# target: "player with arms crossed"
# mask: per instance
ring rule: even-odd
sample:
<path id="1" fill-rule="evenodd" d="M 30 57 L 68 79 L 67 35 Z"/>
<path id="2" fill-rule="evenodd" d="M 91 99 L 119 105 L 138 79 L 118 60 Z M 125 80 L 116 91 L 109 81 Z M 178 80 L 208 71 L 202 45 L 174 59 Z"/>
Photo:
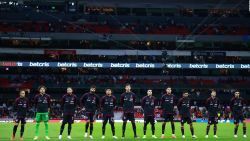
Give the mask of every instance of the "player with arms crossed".
<path id="1" fill-rule="evenodd" d="M 218 118 L 219 107 L 220 105 L 219 100 L 216 96 L 216 92 L 217 91 L 213 90 L 211 92 L 211 97 L 209 97 L 206 101 L 206 108 L 208 112 L 208 124 L 206 130 L 206 134 L 205 138 L 208 138 L 208 136 L 211 124 L 212 125 L 214 125 L 214 138 L 218 138 L 217 133 L 216 135 L 217 130 Z"/>
<path id="2" fill-rule="evenodd" d="M 92 132 L 93 134 L 93 127 L 94 117 L 96 112 L 99 107 L 99 96 L 98 96 L 95 94 L 96 90 L 96 86 L 91 86 L 90 88 L 90 92 L 86 93 L 82 96 L 80 101 L 82 106 L 80 106 L 85 108 L 85 115 L 86 115 L 88 119 L 86 124 L 85 127 L 85 133 L 84 137 L 86 138 L 88 135 L 88 129 L 90 125 L 90 131 L 89 138 L 92 139 L 93 139 Z"/>
<path id="3" fill-rule="evenodd" d="M 112 90 L 109 88 L 105 89 L 106 95 L 101 98 L 101 105 L 103 117 L 102 134 L 102 139 L 106 138 L 105 137 L 105 131 L 107 122 L 109 121 L 110 126 L 111 124 L 111 128 L 112 134 L 114 139 L 118 139 L 117 138 L 115 135 L 114 117 L 114 109 L 116 105 L 116 100 L 115 96 L 112 95 Z"/>
<path id="4" fill-rule="evenodd" d="M 243 108 L 245 104 L 246 106 L 246 104 L 245 100 L 241 97 L 240 96 L 240 92 L 241 91 L 237 90 L 234 92 L 234 96 L 231 100 L 231 101 L 230 105 L 231 109 L 234 119 L 235 128 L 234 129 L 234 136 L 235 138 L 239 137 L 237 135 L 238 130 L 239 122 L 242 122 L 243 126 L 243 137 L 245 138 L 247 137 L 246 132 L 246 124 L 245 119 L 243 113 Z"/>
<path id="5" fill-rule="evenodd" d="M 166 93 L 161 97 L 161 108 L 163 109 L 163 113 L 162 113 L 164 120 L 163 124 L 162 125 L 162 134 L 161 138 L 164 138 L 164 134 L 165 130 L 166 122 L 169 122 L 170 120 L 171 124 L 172 134 L 172 138 L 176 138 L 175 133 L 174 116 L 174 107 L 176 103 L 176 99 L 174 95 L 173 96 L 171 87 L 167 87 L 166 89 Z"/>
<path id="6" fill-rule="evenodd" d="M 23 135 L 25 127 L 26 121 L 26 114 L 28 110 L 29 105 L 28 104 L 28 100 L 25 96 L 25 92 L 24 90 L 20 90 L 19 94 L 20 96 L 15 100 L 14 104 L 14 108 L 15 112 L 17 112 L 16 118 L 15 118 L 14 122 L 13 133 L 11 139 L 12 140 L 16 139 L 15 138 L 15 136 L 18 126 L 19 122 L 21 122 L 20 136 L 20 140 L 23 140 Z"/>
<path id="7" fill-rule="evenodd" d="M 65 124 L 68 124 L 68 134 L 67 138 L 70 139 L 72 139 L 70 135 L 71 133 L 72 125 L 74 122 L 74 117 L 75 111 L 77 104 L 77 97 L 74 93 L 73 95 L 73 89 L 70 87 L 68 87 L 67 90 L 67 94 L 63 95 L 62 99 L 61 100 L 61 106 L 63 113 L 63 119 L 60 129 L 60 133 L 59 137 L 60 141 L 62 138 L 62 134 L 64 130 Z"/>
<path id="8" fill-rule="evenodd" d="M 39 91 L 39 95 L 38 93 L 35 97 L 34 103 L 36 108 L 36 127 L 34 140 L 36 140 L 38 139 L 39 131 L 40 122 L 43 121 L 45 126 L 45 137 L 48 141 L 50 138 L 48 136 L 48 127 L 49 113 L 51 104 L 51 100 L 50 95 L 46 94 L 46 89 L 48 89 L 44 86 L 40 86 L 38 89 Z"/>
<path id="9" fill-rule="evenodd" d="M 154 110 L 156 103 L 156 99 L 153 95 L 152 97 L 152 89 L 148 89 L 147 92 L 147 96 L 144 96 L 141 101 L 141 105 L 143 109 L 144 113 L 144 124 L 143 131 L 144 135 L 143 138 L 146 138 L 146 132 L 148 123 L 152 124 L 151 125 L 152 134 L 152 138 L 158 138 L 155 135 L 155 121 Z"/>
<path id="10" fill-rule="evenodd" d="M 178 107 L 179 113 L 181 117 L 181 128 L 182 138 L 185 138 L 184 131 L 184 123 L 186 123 L 186 122 L 190 125 L 190 129 L 192 136 L 192 138 L 197 138 L 194 134 L 194 130 L 191 117 L 190 109 L 191 105 L 191 101 L 189 97 L 187 96 L 189 95 L 187 91 L 184 91 L 183 93 L 183 97 L 179 99 L 177 107 Z"/>
<path id="11" fill-rule="evenodd" d="M 136 99 L 135 93 L 131 92 L 131 86 L 130 84 L 126 84 L 125 87 L 125 91 L 121 96 L 121 104 L 123 107 L 123 117 L 122 134 L 122 139 L 126 138 L 125 137 L 125 132 L 126 128 L 127 120 L 130 120 L 132 125 L 134 134 L 134 138 L 138 138 L 137 134 L 136 133 L 136 127 L 134 113 L 134 106 Z"/>

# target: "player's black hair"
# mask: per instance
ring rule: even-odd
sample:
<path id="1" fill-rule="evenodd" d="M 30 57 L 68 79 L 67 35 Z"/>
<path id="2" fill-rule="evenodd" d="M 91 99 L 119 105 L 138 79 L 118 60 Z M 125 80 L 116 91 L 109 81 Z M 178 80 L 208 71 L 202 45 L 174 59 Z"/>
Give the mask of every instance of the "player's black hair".
<path id="1" fill-rule="evenodd" d="M 105 92 L 108 90 L 111 90 L 111 92 L 113 92 L 112 89 L 111 88 L 107 88 L 106 87 Z"/>
<path id="2" fill-rule="evenodd" d="M 38 87 L 38 91 L 40 91 L 41 88 L 44 88 L 46 92 L 47 88 L 47 87 L 43 85 L 41 85 Z"/>
<path id="3" fill-rule="evenodd" d="M 127 84 L 126 82 L 125 87 L 127 86 L 131 86 L 128 82 Z"/>
<path id="4" fill-rule="evenodd" d="M 187 89 L 186 91 L 185 89 L 183 92 L 184 95 L 184 93 L 188 93 Z"/>
<path id="5" fill-rule="evenodd" d="M 91 85 L 90 88 L 91 90 L 91 88 L 95 88 L 96 90 L 96 86 L 95 85 Z"/>
<path id="6" fill-rule="evenodd" d="M 239 92 L 240 92 L 237 88 L 234 92 L 234 93 Z"/>
<path id="7" fill-rule="evenodd" d="M 171 86 L 167 86 L 165 89 L 165 90 L 169 88 L 172 89 L 172 87 Z"/>

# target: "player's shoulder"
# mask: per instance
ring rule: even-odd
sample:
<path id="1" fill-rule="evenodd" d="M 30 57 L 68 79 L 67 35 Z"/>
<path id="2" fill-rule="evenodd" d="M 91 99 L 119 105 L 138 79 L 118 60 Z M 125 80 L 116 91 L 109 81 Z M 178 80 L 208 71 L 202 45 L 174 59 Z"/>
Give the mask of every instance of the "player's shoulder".
<path id="1" fill-rule="evenodd" d="M 113 94 L 112 97 L 113 99 L 117 99 L 116 98 Z"/>
<path id="2" fill-rule="evenodd" d="M 49 98 L 52 97 L 50 95 L 46 93 L 45 96 Z"/>
<path id="3" fill-rule="evenodd" d="M 20 97 L 17 97 L 15 100 L 15 102 L 19 101 L 20 99 Z"/>

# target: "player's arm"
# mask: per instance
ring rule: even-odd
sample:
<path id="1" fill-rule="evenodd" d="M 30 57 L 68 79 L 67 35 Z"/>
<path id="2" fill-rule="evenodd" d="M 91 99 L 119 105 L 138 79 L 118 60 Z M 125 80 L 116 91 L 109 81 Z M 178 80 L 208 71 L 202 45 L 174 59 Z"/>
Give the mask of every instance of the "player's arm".
<path id="1" fill-rule="evenodd" d="M 85 101 L 86 97 L 86 94 L 82 95 L 82 97 L 80 99 L 80 107 L 83 108 L 84 106 Z"/>
<path id="2" fill-rule="evenodd" d="M 230 107 L 232 113 L 233 112 L 234 102 L 234 98 L 232 98 L 230 103 Z"/>
<path id="3" fill-rule="evenodd" d="M 48 112 L 50 112 L 51 108 L 51 97 L 49 96 L 47 97 L 48 105 Z"/>
<path id="4" fill-rule="evenodd" d="M 141 105 L 142 109 L 144 109 L 145 103 L 145 97 L 143 97 L 141 101 Z"/>
<path id="5" fill-rule="evenodd" d="M 65 105 L 65 99 L 64 101 L 65 97 L 64 96 L 62 97 L 60 103 L 61 101 L 61 111 L 63 111 L 64 103 Z"/>
<path id="6" fill-rule="evenodd" d="M 182 97 L 181 99 L 179 99 L 177 106 L 179 112 L 181 109 L 182 101 Z"/>
<path id="7" fill-rule="evenodd" d="M 113 102 L 114 106 L 115 107 L 116 107 L 117 101 L 115 96 L 113 96 L 113 98 L 114 104 Z"/>
<path id="8" fill-rule="evenodd" d="M 163 108 L 164 100 L 164 96 L 162 96 L 160 102 L 160 106 L 162 110 Z"/>
<path id="9" fill-rule="evenodd" d="M 122 107 L 124 103 L 124 94 L 122 94 L 120 98 L 120 101 Z"/>

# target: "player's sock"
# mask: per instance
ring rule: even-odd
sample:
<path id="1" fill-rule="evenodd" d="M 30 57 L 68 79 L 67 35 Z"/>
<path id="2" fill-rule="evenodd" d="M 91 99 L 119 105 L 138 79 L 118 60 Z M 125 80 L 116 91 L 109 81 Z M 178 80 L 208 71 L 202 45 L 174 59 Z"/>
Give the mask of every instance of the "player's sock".
<path id="1" fill-rule="evenodd" d="M 194 129 L 191 125 L 190 130 L 193 137 L 194 134 Z"/>
<path id="2" fill-rule="evenodd" d="M 208 135 L 209 134 L 210 126 L 209 124 L 206 129 L 206 135 Z"/>
<path id="3" fill-rule="evenodd" d="M 134 120 L 132 123 L 131 121 L 132 125 L 134 134 L 134 136 L 137 136 L 136 129 L 136 125 Z"/>
<path id="4" fill-rule="evenodd" d="M 174 122 L 171 122 L 172 135 L 173 134 L 175 134 L 175 127 Z"/>
<path id="5" fill-rule="evenodd" d="M 25 129 L 25 125 L 23 124 L 21 124 L 20 137 L 23 137 L 24 129 Z"/>
<path id="6" fill-rule="evenodd" d="M 214 135 L 218 134 L 217 133 L 217 125 L 214 125 Z"/>
<path id="7" fill-rule="evenodd" d="M 70 122 L 68 125 L 68 136 L 70 136 L 72 127 L 72 124 Z"/>
<path id="8" fill-rule="evenodd" d="M 237 135 L 238 129 L 238 125 L 236 125 L 234 129 L 234 135 Z"/>
<path id="9" fill-rule="evenodd" d="M 88 131 L 89 126 L 89 122 L 87 122 L 85 126 L 85 133 L 89 132 Z"/>
<path id="10" fill-rule="evenodd" d="M 60 130 L 60 135 L 62 135 L 64 130 L 65 124 L 66 123 L 62 123 Z"/>
<path id="11" fill-rule="evenodd" d="M 184 134 L 184 126 L 185 125 L 181 126 L 181 132 L 183 136 Z"/>
<path id="12" fill-rule="evenodd" d="M 155 135 L 155 124 L 152 124 L 151 129 L 152 131 L 152 135 Z"/>
<path id="13" fill-rule="evenodd" d="M 48 121 L 46 121 L 45 123 L 44 121 L 45 129 L 45 135 L 48 136 Z"/>
<path id="14" fill-rule="evenodd" d="M 102 135 L 104 136 L 105 135 L 105 131 L 107 122 L 105 121 L 103 122 L 102 131 Z"/>
<path id="15" fill-rule="evenodd" d="M 144 124 L 143 131 L 144 135 L 146 135 L 147 125 L 146 121 Z"/>
<path id="16" fill-rule="evenodd" d="M 167 122 L 163 122 L 162 127 L 162 134 L 164 135 L 166 123 Z"/>
<path id="17" fill-rule="evenodd" d="M 113 121 L 111 124 L 111 128 L 113 136 L 115 136 L 115 127 Z"/>
<path id="18" fill-rule="evenodd" d="M 38 136 L 39 134 L 39 129 L 40 123 L 36 123 L 36 125 L 35 136 Z"/>
<path id="19" fill-rule="evenodd" d="M 127 122 L 123 122 L 122 131 L 122 135 L 124 138 L 125 134 L 126 126 Z"/>
<path id="20" fill-rule="evenodd" d="M 90 125 L 90 135 L 92 135 L 93 129 L 93 122 L 91 122 Z"/>
<path id="21" fill-rule="evenodd" d="M 14 125 L 13 130 L 13 136 L 15 136 L 18 126 L 19 125 Z"/>
<path id="22" fill-rule="evenodd" d="M 243 135 L 246 135 L 246 126 L 243 126 Z"/>

